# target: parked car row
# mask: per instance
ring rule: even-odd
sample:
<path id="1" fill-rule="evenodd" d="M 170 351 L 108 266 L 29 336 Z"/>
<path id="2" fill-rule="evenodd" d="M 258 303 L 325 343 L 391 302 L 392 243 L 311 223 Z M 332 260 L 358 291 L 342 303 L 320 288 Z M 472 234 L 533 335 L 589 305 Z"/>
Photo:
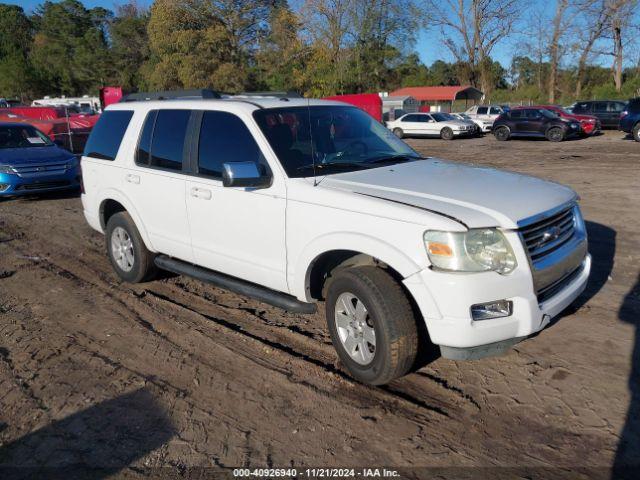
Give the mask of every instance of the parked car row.
<path id="1" fill-rule="evenodd" d="M 636 140 L 640 142 L 640 98 L 630 100 L 627 104 L 618 101 L 580 102 L 569 108 L 552 105 L 521 106 L 512 108 L 494 105 L 484 106 L 474 106 L 463 113 L 411 113 L 403 115 L 391 122 L 386 122 L 387 127 L 400 138 L 407 136 L 430 136 L 450 140 L 458 137 L 476 135 L 492 132 L 497 140 L 502 141 L 519 137 L 540 137 L 556 142 L 579 136 L 585 137 L 597 134 L 605 127 L 614 127 L 631 134 Z"/>

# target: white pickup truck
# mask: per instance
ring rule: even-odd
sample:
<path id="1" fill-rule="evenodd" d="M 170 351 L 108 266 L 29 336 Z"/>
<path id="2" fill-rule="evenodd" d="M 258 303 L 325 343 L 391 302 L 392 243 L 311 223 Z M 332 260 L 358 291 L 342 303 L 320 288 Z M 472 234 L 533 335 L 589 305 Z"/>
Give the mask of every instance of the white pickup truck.
<path id="1" fill-rule="evenodd" d="M 311 313 L 324 304 L 328 329 L 342 364 L 359 381 L 381 385 L 411 371 L 418 353 L 419 338 L 425 331 L 447 359 L 471 359 L 497 353 L 543 328 L 584 290 L 590 269 L 585 225 L 573 190 L 562 185 L 527 176 L 423 157 L 364 112 L 339 102 L 267 97 L 247 98 L 131 101 L 109 106 L 93 130 L 82 158 L 84 215 L 91 226 L 106 235 L 106 248 L 115 272 L 126 282 L 141 282 L 151 279 L 158 268 L 188 275 L 296 313 Z"/>

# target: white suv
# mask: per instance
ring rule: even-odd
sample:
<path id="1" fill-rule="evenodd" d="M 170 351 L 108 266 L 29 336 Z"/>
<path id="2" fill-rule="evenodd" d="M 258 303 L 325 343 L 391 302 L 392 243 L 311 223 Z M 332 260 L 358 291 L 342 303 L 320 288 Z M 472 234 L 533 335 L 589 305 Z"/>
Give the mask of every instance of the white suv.
<path id="1" fill-rule="evenodd" d="M 446 358 L 469 359 L 495 354 L 543 328 L 584 290 L 590 269 L 585 227 L 574 191 L 565 186 L 531 177 L 422 157 L 363 111 L 339 102 L 282 98 L 232 98 L 125 102 L 109 106 L 90 135 L 82 161 L 84 181 L 83 205 L 86 219 L 93 228 L 106 234 L 106 247 L 115 272 L 126 282 L 140 282 L 150 279 L 158 268 L 189 275 L 297 313 L 313 313 L 318 301 L 324 301 L 328 329 L 342 363 L 358 381 L 381 385 L 409 372 L 416 364 L 419 340 L 428 336 Z"/>

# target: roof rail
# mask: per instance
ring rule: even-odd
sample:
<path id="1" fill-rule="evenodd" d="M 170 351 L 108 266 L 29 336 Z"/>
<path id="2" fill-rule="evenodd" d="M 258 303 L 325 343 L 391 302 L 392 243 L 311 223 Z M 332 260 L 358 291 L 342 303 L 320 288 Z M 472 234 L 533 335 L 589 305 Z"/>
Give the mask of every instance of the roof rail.
<path id="1" fill-rule="evenodd" d="M 243 92 L 233 97 L 263 97 L 286 98 L 304 98 L 298 92 L 292 91 L 265 91 L 261 92 Z"/>
<path id="2" fill-rule="evenodd" d="M 192 99 L 220 99 L 221 95 L 217 92 L 209 89 L 193 89 L 191 90 L 159 91 L 157 92 L 141 92 L 129 94 L 122 98 L 121 102 L 147 101 L 154 100 L 160 100 L 181 99 L 185 100 Z"/>

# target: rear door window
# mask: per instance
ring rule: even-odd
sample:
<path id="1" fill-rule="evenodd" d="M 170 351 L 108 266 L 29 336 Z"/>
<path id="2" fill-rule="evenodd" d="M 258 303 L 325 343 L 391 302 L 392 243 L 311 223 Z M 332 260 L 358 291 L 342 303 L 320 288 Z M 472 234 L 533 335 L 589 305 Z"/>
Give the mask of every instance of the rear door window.
<path id="1" fill-rule="evenodd" d="M 182 170 L 186 132 L 191 113 L 191 110 L 159 110 L 156 117 L 151 145 L 151 152 L 149 164 L 152 167 L 177 171 Z"/>
<path id="2" fill-rule="evenodd" d="M 145 121 L 136 152 L 136 163 L 139 165 L 149 165 L 151 156 L 151 143 L 156 119 L 158 111 L 154 110 L 149 112 L 145 120 Z"/>
<path id="3" fill-rule="evenodd" d="M 205 111 L 203 114 L 198 144 L 198 173 L 209 177 L 222 178 L 223 163 L 250 161 L 263 165 L 266 170 L 266 165 L 260 149 L 251 133 L 243 121 L 237 116 L 227 112 L 217 111 Z"/>
<path id="4" fill-rule="evenodd" d="M 502 112 L 499 108 L 495 107 L 491 107 L 489 113 L 492 115 L 498 115 L 502 113 Z"/>
<path id="5" fill-rule="evenodd" d="M 595 102 L 594 105 L 594 111 L 597 112 L 606 112 L 608 108 L 608 102 Z"/>
<path id="6" fill-rule="evenodd" d="M 85 146 L 84 156 L 105 160 L 114 160 L 116 157 L 126 130 L 133 115 L 133 111 L 127 110 L 111 110 L 103 113 L 93 129 Z"/>

